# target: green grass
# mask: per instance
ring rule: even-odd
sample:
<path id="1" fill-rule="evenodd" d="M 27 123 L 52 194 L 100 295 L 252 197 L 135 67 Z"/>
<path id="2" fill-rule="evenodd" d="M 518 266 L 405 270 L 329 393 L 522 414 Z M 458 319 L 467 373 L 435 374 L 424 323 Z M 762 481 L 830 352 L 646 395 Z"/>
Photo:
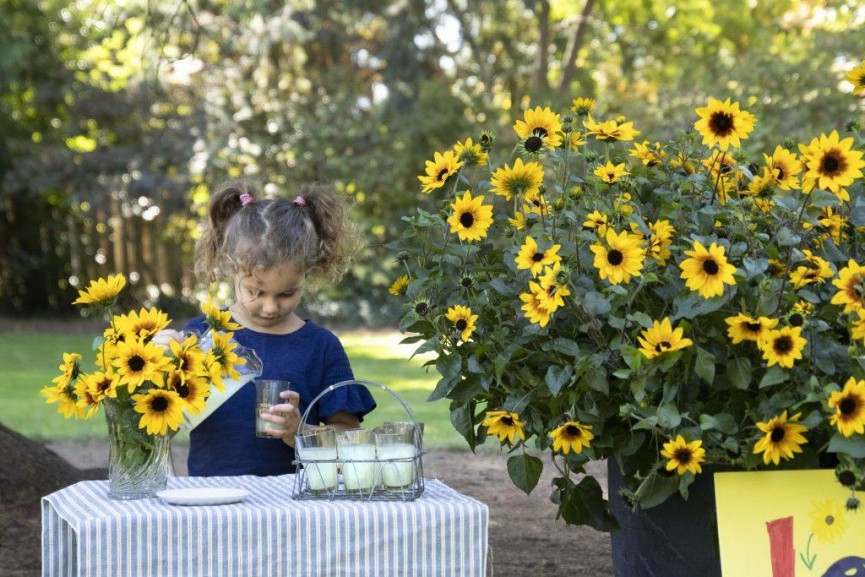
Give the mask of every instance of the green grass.
<path id="1" fill-rule="evenodd" d="M 94 335 L 44 334 L 0 334 L 0 394 L 3 400 L 0 404 L 0 422 L 24 435 L 42 441 L 66 440 L 78 438 L 104 438 L 106 434 L 104 420 L 99 415 L 87 421 L 67 420 L 55 412 L 57 404 L 47 405 L 39 391 L 58 375 L 63 352 L 79 352 L 84 356 L 85 369 L 92 366 L 94 355 L 90 350 Z M 422 366 L 424 359 L 417 357 L 409 361 L 414 345 L 398 345 L 401 335 L 395 332 L 381 333 L 344 333 L 340 335 L 357 378 L 383 384 L 403 398 L 411 407 L 418 421 L 425 423 L 425 443 L 428 448 L 467 448 L 466 442 L 452 427 L 449 420 L 448 401 L 425 402 L 437 381 L 435 370 L 426 371 Z M 393 397 L 384 391 L 372 390 L 378 408 L 365 419 L 364 426 L 374 426 L 384 421 L 407 420 L 405 411 Z M 177 439 L 185 440 L 185 434 Z"/>

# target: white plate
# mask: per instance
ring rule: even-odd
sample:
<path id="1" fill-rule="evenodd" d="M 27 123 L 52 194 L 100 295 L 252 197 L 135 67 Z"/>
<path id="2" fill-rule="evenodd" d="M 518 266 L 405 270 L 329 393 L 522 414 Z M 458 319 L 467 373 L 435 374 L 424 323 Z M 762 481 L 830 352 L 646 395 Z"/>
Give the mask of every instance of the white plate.
<path id="1" fill-rule="evenodd" d="M 248 491 L 242 489 L 222 487 L 199 487 L 197 488 L 176 489 L 159 491 L 155 494 L 169 504 L 180 505 L 216 505 L 229 504 L 239 502 L 249 495 Z"/>

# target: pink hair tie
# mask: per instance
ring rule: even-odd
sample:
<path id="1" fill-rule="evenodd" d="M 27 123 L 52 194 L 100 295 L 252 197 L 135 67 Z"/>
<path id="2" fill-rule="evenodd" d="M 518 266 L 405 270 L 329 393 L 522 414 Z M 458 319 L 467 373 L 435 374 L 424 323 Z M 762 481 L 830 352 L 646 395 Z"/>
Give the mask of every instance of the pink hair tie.
<path id="1" fill-rule="evenodd" d="M 294 199 L 293 203 L 298 206 L 303 207 L 305 207 L 307 204 L 306 200 L 301 196 L 299 195 Z"/>
<path id="2" fill-rule="evenodd" d="M 253 198 L 249 193 L 244 193 L 240 196 L 240 200 L 242 204 L 242 206 L 245 206 L 251 202 L 252 202 Z"/>

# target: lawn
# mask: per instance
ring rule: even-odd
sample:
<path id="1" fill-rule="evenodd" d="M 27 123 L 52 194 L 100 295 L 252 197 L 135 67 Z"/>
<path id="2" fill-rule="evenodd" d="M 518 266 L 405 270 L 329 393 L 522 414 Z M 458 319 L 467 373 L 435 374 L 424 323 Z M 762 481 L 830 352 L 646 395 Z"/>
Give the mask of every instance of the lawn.
<path id="1" fill-rule="evenodd" d="M 86 363 L 92 363 L 92 335 L 46 334 L 0 334 L 0 389 L 4 400 L 0 405 L 0 422 L 29 437 L 42 441 L 78 438 L 100 438 L 106 435 L 104 420 L 99 415 L 87 421 L 66 420 L 56 412 L 56 405 L 47 405 L 38 390 L 51 383 L 51 379 L 58 375 L 63 352 L 81 352 Z M 348 332 L 340 334 L 357 378 L 384 384 L 403 398 L 411 407 L 418 421 L 425 423 L 425 443 L 428 448 L 467 448 L 467 444 L 451 425 L 449 420 L 448 401 L 425 402 L 437 381 L 435 371 L 426 372 L 421 357 L 408 361 L 414 345 L 399 345 L 401 335 L 395 332 L 357 333 Z M 372 390 L 379 408 L 364 421 L 364 426 L 372 426 L 388 420 L 406 420 L 405 411 L 392 396 L 382 390 Z M 178 439 L 184 441 L 185 434 Z"/>

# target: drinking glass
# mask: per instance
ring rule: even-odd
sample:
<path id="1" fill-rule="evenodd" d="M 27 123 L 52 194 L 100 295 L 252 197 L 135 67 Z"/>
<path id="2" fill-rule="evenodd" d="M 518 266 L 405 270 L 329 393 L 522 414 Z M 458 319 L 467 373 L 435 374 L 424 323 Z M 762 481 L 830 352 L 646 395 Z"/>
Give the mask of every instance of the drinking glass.
<path id="1" fill-rule="evenodd" d="M 410 486 L 414 479 L 414 461 L 417 451 L 414 427 L 403 430 L 395 430 L 395 428 L 384 425 L 375 430 L 376 451 L 380 463 L 382 479 L 386 487 L 403 487 Z"/>
<path id="2" fill-rule="evenodd" d="M 290 390 L 290 381 L 262 379 L 255 380 L 256 394 L 256 436 L 264 438 L 273 438 L 273 436 L 265 432 L 265 428 L 269 427 L 274 430 L 279 431 L 283 430 L 282 426 L 262 419 L 261 415 L 269 412 L 271 406 L 285 403 L 287 401 L 279 396 L 281 392 Z"/>
<path id="3" fill-rule="evenodd" d="M 342 464 L 342 470 L 345 487 L 347 491 L 371 490 L 374 484 L 376 475 L 376 449 L 373 429 L 358 428 L 337 433 L 337 443 L 339 459 Z"/>
<path id="4" fill-rule="evenodd" d="M 316 429 L 309 428 L 295 436 L 296 448 L 299 459 L 303 461 L 306 472 L 306 476 L 310 491 L 317 493 L 338 489 L 337 450 L 336 431 L 331 427 L 323 427 Z"/>

